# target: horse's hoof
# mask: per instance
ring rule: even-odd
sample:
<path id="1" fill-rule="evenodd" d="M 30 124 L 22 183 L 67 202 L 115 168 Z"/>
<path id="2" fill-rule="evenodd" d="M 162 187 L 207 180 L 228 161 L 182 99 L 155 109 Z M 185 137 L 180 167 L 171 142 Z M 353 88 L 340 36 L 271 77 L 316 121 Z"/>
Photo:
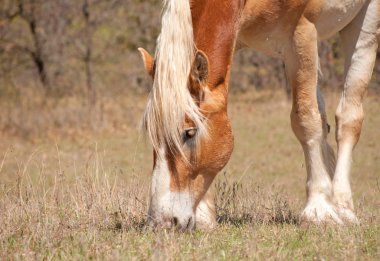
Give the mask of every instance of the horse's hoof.
<path id="1" fill-rule="evenodd" d="M 198 222 L 197 220 L 196 224 L 196 228 L 197 230 L 206 231 L 210 231 L 216 228 L 217 227 L 217 223 L 216 221 L 212 222 L 206 222 L 200 221 Z"/>
<path id="2" fill-rule="evenodd" d="M 357 225 L 361 224 L 360 223 L 359 219 L 357 218 L 355 214 L 351 209 L 344 207 L 337 207 L 339 217 L 346 223 Z"/>
<path id="3" fill-rule="evenodd" d="M 301 224 L 309 223 L 318 224 L 328 223 L 339 224 L 343 224 L 342 220 L 339 216 L 337 211 L 336 211 L 334 206 L 323 198 L 319 198 L 308 202 L 307 205 L 303 211 L 301 215 L 300 220 Z"/>

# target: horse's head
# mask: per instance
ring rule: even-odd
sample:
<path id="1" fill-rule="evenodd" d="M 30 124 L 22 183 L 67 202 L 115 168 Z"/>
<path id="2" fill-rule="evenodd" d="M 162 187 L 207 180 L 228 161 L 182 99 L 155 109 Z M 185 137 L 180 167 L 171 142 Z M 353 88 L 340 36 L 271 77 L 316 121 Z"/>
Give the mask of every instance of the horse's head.
<path id="1" fill-rule="evenodd" d="M 237 27 L 237 18 L 243 2 L 232 2 L 226 0 L 224 4 L 218 1 L 189 1 L 165 0 L 161 33 L 158 39 L 156 53 L 154 59 L 146 50 L 140 49 L 146 70 L 153 79 L 153 85 L 143 119 L 143 124 L 152 142 L 154 150 L 154 165 L 150 198 L 149 223 L 156 226 L 177 226 L 183 229 L 192 228 L 196 225 L 208 226 L 215 215 L 208 195 L 204 197 L 215 176 L 227 164 L 233 149 L 233 137 L 227 113 L 227 99 L 229 74 Z"/>
<path id="2" fill-rule="evenodd" d="M 154 164 L 150 198 L 149 221 L 152 225 L 166 227 L 175 225 L 181 228 L 193 228 L 196 221 L 196 211 L 199 204 L 212 182 L 215 176 L 225 165 L 229 159 L 233 148 L 233 138 L 231 128 L 227 114 L 227 90 L 222 82 L 217 86 L 210 86 L 209 81 L 209 62 L 206 54 L 201 51 L 195 51 L 186 84 L 187 88 L 182 90 L 184 98 L 177 100 L 177 94 L 168 90 L 171 86 L 162 86 L 165 90 L 152 90 L 149 102 L 145 113 L 144 124 L 153 143 L 154 149 Z M 144 49 L 139 49 L 142 55 L 147 72 L 156 80 L 159 60 L 154 60 Z M 183 102 L 187 103 L 183 111 L 177 109 L 183 107 Z M 154 84 L 153 88 L 161 88 Z M 163 94 L 166 100 L 162 96 L 154 97 Z M 170 93 L 173 97 L 167 97 Z M 176 90 L 175 86 L 172 90 Z"/>

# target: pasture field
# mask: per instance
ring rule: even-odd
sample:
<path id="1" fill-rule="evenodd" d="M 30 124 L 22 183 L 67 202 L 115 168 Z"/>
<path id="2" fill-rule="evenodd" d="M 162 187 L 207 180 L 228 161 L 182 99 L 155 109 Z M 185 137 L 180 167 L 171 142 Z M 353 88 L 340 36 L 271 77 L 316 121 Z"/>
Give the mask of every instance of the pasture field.
<path id="1" fill-rule="evenodd" d="M 361 221 L 361 225 L 345 226 L 300 226 L 297 221 L 305 201 L 305 187 L 306 173 L 301 147 L 292 133 L 289 122 L 290 104 L 281 91 L 269 92 L 263 91 L 229 95 L 229 109 L 235 136 L 235 148 L 230 162 L 220 174 L 214 183 L 217 202 L 219 226 L 211 231 L 198 231 L 183 233 L 171 230 L 153 231 L 145 226 L 152 159 L 151 147 L 137 128 L 146 101 L 145 97 L 120 97 L 104 107 L 118 108 L 111 114 L 116 118 L 114 127 L 95 132 L 90 130 L 74 131 L 66 130 L 64 125 L 45 133 L 42 128 L 36 137 L 25 137 L 6 132 L 0 134 L 0 260 L 48 260 L 52 259 L 77 260 L 257 260 L 380 260 L 380 95 L 369 93 L 365 103 L 366 118 L 360 142 L 355 150 L 352 181 L 356 213 Z M 330 143 L 335 145 L 334 136 L 334 113 L 340 94 L 329 93 L 325 95 L 329 121 L 331 126 Z M 39 117 L 38 113 L 26 111 L 24 117 Z"/>

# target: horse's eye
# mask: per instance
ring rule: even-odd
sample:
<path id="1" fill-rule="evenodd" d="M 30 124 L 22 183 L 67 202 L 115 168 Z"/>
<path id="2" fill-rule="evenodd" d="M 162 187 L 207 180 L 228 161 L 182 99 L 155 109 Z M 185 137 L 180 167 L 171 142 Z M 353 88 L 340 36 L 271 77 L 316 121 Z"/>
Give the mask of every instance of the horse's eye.
<path id="1" fill-rule="evenodd" d="M 186 142 L 188 140 L 192 139 L 196 134 L 197 132 L 197 128 L 193 127 L 191 128 L 186 128 L 184 131 L 184 136 L 183 134 L 184 138 L 183 136 L 184 142 Z"/>

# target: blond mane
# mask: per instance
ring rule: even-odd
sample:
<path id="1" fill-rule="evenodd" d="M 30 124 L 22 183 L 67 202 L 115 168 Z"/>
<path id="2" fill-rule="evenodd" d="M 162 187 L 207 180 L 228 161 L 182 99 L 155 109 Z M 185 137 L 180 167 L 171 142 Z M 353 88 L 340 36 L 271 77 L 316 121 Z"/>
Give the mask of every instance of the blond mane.
<path id="1" fill-rule="evenodd" d="M 146 130 L 152 142 L 154 149 L 157 151 L 160 145 L 165 142 L 171 151 L 175 151 L 184 156 L 182 136 L 184 120 L 186 116 L 194 122 L 198 129 L 197 137 L 204 135 L 206 130 L 204 118 L 189 91 L 188 84 L 188 79 L 195 53 L 195 47 L 193 33 L 192 20 L 189 0 L 164 0 L 164 4 L 162 18 L 162 27 L 160 35 L 157 41 L 157 45 L 155 57 L 156 66 L 153 85 L 143 119 L 143 126 Z"/>

